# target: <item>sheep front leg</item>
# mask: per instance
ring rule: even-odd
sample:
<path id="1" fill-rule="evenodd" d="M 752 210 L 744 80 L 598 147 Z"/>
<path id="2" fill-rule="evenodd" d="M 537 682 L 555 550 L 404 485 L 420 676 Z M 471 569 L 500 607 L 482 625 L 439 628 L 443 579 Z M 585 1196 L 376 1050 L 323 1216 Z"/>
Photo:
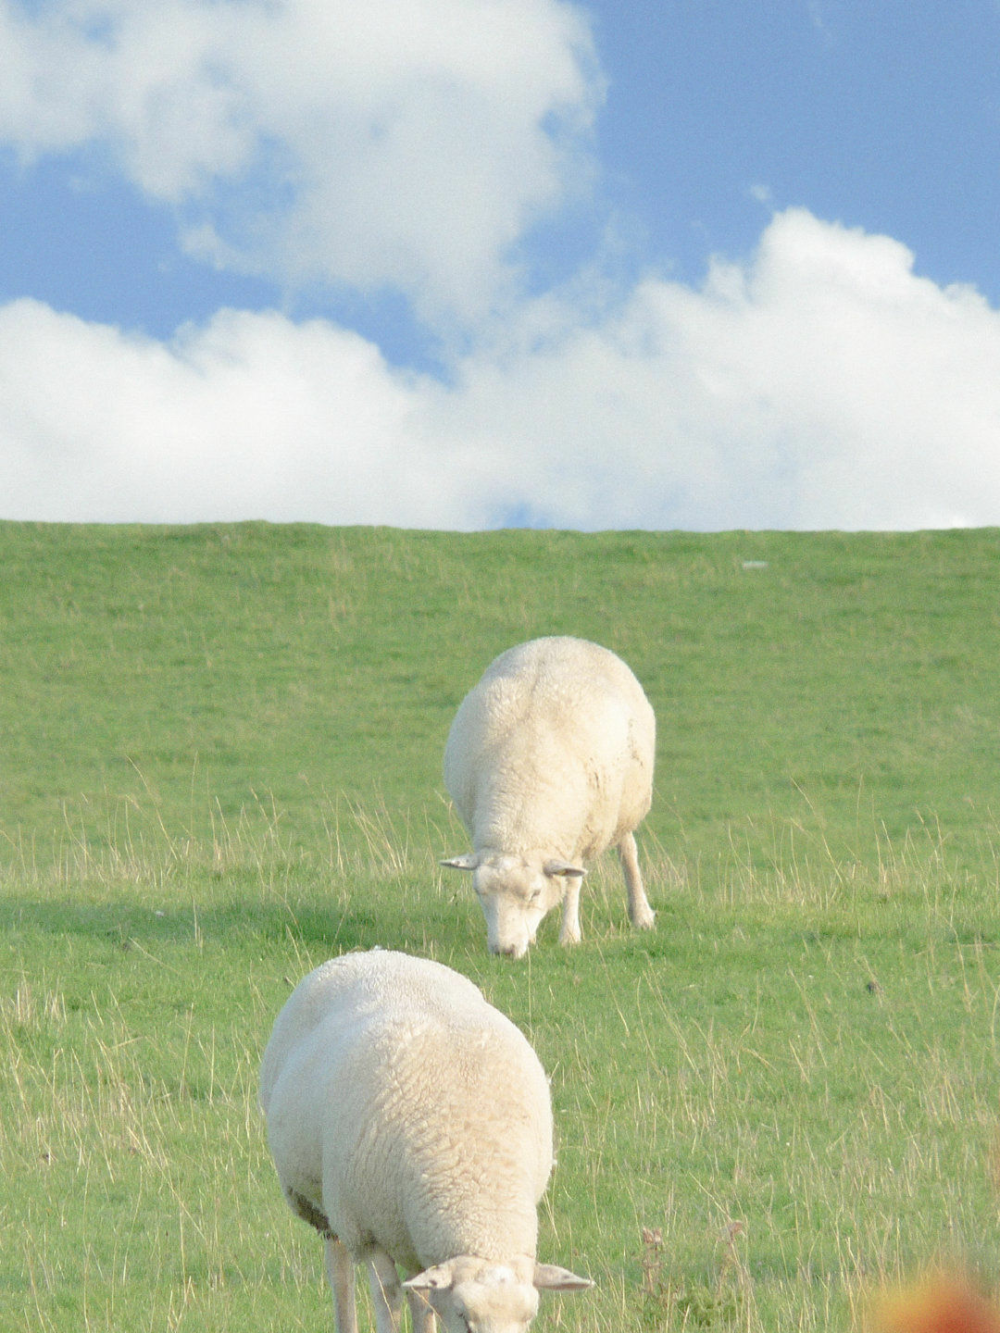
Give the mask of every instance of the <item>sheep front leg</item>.
<path id="1" fill-rule="evenodd" d="M 327 1236 L 325 1246 L 326 1272 L 332 1290 L 337 1333 L 358 1333 L 354 1288 L 354 1264 L 349 1251 L 336 1237 Z"/>
<path id="2" fill-rule="evenodd" d="M 435 1317 L 435 1312 L 425 1293 L 417 1290 L 410 1290 L 407 1294 L 413 1333 L 434 1333 Z"/>
<path id="3" fill-rule="evenodd" d="M 646 896 L 639 867 L 637 849 L 634 836 L 630 831 L 618 845 L 618 851 L 625 879 L 628 896 L 628 909 L 630 920 L 633 926 L 639 928 L 653 928 L 655 921 L 655 915 Z"/>
<path id="4" fill-rule="evenodd" d="M 560 945 L 567 945 L 579 943 L 581 939 L 581 931 L 579 919 L 579 903 L 581 883 L 581 875 L 565 876 L 565 891 L 563 903 L 563 912 L 559 940 Z"/>
<path id="5" fill-rule="evenodd" d="M 376 1248 L 369 1256 L 370 1284 L 375 1312 L 377 1333 L 398 1333 L 402 1308 L 402 1290 L 396 1265 L 386 1252 Z"/>

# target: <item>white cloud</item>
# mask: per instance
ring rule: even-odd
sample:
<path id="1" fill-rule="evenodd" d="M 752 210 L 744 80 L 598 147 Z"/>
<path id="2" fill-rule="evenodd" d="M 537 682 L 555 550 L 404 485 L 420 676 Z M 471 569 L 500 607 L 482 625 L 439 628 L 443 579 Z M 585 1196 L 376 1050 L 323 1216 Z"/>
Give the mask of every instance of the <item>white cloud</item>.
<path id="1" fill-rule="evenodd" d="M 516 339 L 470 358 L 440 414 L 440 432 L 479 456 L 505 457 L 520 488 L 519 502 L 556 523 L 580 527 L 793 528 L 909 528 L 1000 523 L 1000 316 L 972 288 L 943 288 L 913 274 L 913 256 L 898 242 L 822 222 L 801 209 L 775 216 L 749 265 L 715 262 L 701 291 L 649 277 L 613 310 L 583 318 L 579 305 L 548 300 L 527 311 Z"/>
<path id="2" fill-rule="evenodd" d="M 580 294 L 525 304 L 494 338 L 454 365 L 447 383 L 389 369 L 371 343 L 321 321 L 298 326 L 275 314 L 221 313 L 204 329 L 187 329 L 170 345 L 131 339 L 26 301 L 0 309 L 0 516 L 82 520 L 309 519 L 330 523 L 372 522 L 473 529 L 521 512 L 551 524 L 580 527 L 909 528 L 1000 523 L 1000 315 L 970 288 L 942 288 L 914 274 L 912 255 L 894 240 L 848 230 L 794 209 L 774 218 L 749 264 L 715 263 L 701 291 L 650 276 L 613 307 L 586 307 Z"/>
<path id="3" fill-rule="evenodd" d="M 265 517 L 277 520 L 317 518 L 339 523 L 458 521 L 461 515 L 444 504 L 433 479 L 441 460 L 420 448 L 413 417 L 419 398 L 419 381 L 390 372 L 375 347 L 353 334 L 317 321 L 297 327 L 279 315 L 222 312 L 203 330 L 186 329 L 168 346 L 83 322 L 28 300 L 0 308 L 0 509 L 7 518 L 180 521 Z"/>
<path id="4" fill-rule="evenodd" d="M 55 0 L 27 9 L 15 0 L 0 0 L 0 138 L 28 161 L 48 152 L 94 148 L 108 153 L 143 192 L 178 208 L 187 247 L 212 260 L 296 282 L 317 278 L 369 290 L 388 284 L 412 296 L 425 317 L 476 319 L 510 281 L 509 252 L 528 227 L 584 187 L 592 170 L 588 132 L 602 92 L 588 27 L 580 9 L 562 0 L 292 0 Z"/>

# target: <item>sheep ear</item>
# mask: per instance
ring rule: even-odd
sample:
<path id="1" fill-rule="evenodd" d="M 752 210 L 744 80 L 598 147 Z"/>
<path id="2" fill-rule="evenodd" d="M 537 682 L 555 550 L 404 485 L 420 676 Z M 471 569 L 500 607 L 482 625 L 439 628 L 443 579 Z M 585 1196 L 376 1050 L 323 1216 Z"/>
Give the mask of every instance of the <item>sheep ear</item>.
<path id="1" fill-rule="evenodd" d="M 549 876 L 562 876 L 570 878 L 576 878 L 583 877 L 586 873 L 585 869 L 561 860 L 548 860 L 543 867 L 544 873 Z"/>
<path id="2" fill-rule="evenodd" d="M 439 1265 L 427 1269 L 402 1283 L 403 1288 L 411 1290 L 446 1290 L 451 1288 L 453 1281 L 453 1272 L 450 1265 Z"/>
<path id="3" fill-rule="evenodd" d="M 543 1264 L 535 1264 L 533 1283 L 538 1290 L 552 1290 L 566 1292 L 577 1292 L 591 1288 L 594 1284 L 591 1280 L 577 1275 L 564 1268 L 555 1265 Z"/>
<path id="4" fill-rule="evenodd" d="M 461 870 L 474 871 L 480 865 L 480 859 L 478 853 L 469 853 L 452 858 L 443 859 L 438 863 L 442 866 Z"/>

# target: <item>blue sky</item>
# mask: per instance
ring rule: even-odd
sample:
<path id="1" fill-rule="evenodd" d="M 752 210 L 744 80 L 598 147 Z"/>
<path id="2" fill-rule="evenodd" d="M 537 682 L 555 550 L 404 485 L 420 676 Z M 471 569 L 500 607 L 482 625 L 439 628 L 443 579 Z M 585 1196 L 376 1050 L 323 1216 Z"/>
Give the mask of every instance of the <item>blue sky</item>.
<path id="1" fill-rule="evenodd" d="M 709 252 L 739 255 L 751 251 L 768 216 L 750 190 L 766 189 L 770 207 L 804 206 L 823 218 L 896 237 L 916 253 L 918 271 L 944 282 L 974 282 L 995 303 L 1000 297 L 1000 249 L 996 244 L 1000 207 L 1000 5 L 974 0 L 938 6 L 925 0 L 763 0 L 757 4 L 728 0 L 650 1 L 597 7 L 596 39 L 611 85 L 599 128 L 600 154 L 611 175 L 621 178 L 619 197 L 649 228 L 647 259 L 676 266 L 686 281 L 700 278 Z"/>
<path id="2" fill-rule="evenodd" d="M 106 521 L 267 518 L 471 529 L 519 521 L 582 528 L 905 528 L 1000 524 L 1000 2 L 893 0 L 601 0 L 373 0 L 361 10 L 346 0 L 0 0 L 0 517 Z"/>

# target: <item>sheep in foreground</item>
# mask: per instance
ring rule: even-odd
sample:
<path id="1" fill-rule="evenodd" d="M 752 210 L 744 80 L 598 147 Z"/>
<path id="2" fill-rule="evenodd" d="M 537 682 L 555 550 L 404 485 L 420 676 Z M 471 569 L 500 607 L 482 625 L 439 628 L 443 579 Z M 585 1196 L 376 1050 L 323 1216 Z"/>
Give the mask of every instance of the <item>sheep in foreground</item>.
<path id="1" fill-rule="evenodd" d="M 547 1078 L 531 1046 L 515 1025 L 490 1005 L 471 982 L 443 965 L 395 952 L 376 950 L 328 960 L 299 984 L 278 1016 L 262 1061 L 260 1093 L 270 1145 L 286 1199 L 293 1211 L 323 1234 L 338 1333 L 357 1333 L 353 1262 L 368 1260 L 378 1333 L 395 1333 L 406 1288 L 416 1333 L 430 1333 L 435 1311 L 449 1333 L 523 1333 L 538 1310 L 538 1290 L 577 1291 L 593 1284 L 561 1268 L 536 1263 L 537 1204 L 545 1189 L 552 1165 L 552 1116 Z M 397 1265 L 410 1275 L 401 1287 Z"/>
<path id="2" fill-rule="evenodd" d="M 651 805 L 656 718 L 633 671 L 610 650 L 573 637 L 547 637 L 516 646 L 497 657 L 459 707 L 448 736 L 444 761 L 445 784 L 472 840 L 474 852 L 442 861 L 442 865 L 473 872 L 473 885 L 485 914 L 490 951 L 521 957 L 533 941 L 542 918 L 562 900 L 561 944 L 580 940 L 579 896 L 585 861 L 613 845 L 618 848 L 627 887 L 629 916 L 634 927 L 651 928 L 655 919 L 642 883 L 634 832 Z"/>

